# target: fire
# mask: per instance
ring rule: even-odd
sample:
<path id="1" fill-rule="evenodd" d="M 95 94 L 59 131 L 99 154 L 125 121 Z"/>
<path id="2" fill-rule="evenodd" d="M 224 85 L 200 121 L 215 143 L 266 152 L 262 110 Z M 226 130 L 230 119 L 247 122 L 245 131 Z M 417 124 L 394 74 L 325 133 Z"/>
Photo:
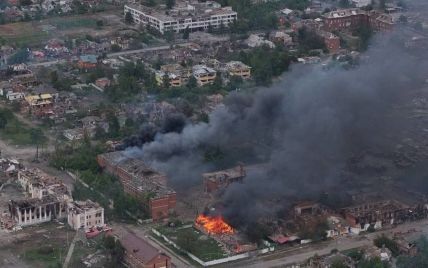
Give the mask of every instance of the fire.
<path id="1" fill-rule="evenodd" d="M 233 234 L 234 230 L 230 225 L 225 222 L 222 216 L 212 216 L 202 215 L 202 214 L 198 216 L 195 223 L 201 226 L 210 234 Z"/>

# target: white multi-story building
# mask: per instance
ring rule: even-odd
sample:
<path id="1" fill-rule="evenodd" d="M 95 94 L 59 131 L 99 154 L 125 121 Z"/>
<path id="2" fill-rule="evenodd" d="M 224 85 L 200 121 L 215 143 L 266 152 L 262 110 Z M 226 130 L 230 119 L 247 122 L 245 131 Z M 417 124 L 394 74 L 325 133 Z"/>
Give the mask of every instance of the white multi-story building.
<path id="1" fill-rule="evenodd" d="M 94 227 L 104 227 L 104 208 L 99 205 L 98 203 L 88 200 L 86 201 L 76 201 L 68 203 L 68 223 L 70 227 L 76 230 L 81 228 L 86 231 Z"/>
<path id="2" fill-rule="evenodd" d="M 143 24 L 153 28 L 163 34 L 168 31 L 181 32 L 188 28 L 191 31 L 205 30 L 211 27 L 214 28 L 218 28 L 222 26 L 227 27 L 237 19 L 237 12 L 233 11 L 231 7 L 221 7 L 218 3 L 210 1 L 202 3 L 187 3 L 182 6 L 177 6 L 170 10 L 165 10 L 155 9 L 140 5 L 128 4 L 124 5 L 124 12 L 125 16 L 129 12 L 132 16 L 135 23 L 139 24 Z"/>

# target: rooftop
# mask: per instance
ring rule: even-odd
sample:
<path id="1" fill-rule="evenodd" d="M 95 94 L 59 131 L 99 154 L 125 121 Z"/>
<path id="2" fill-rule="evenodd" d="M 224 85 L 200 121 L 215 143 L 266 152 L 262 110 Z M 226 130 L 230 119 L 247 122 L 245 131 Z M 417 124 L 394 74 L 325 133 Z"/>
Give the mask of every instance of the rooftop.
<path id="1" fill-rule="evenodd" d="M 89 200 L 83 201 L 75 201 L 68 204 L 71 210 L 73 210 L 77 213 L 79 213 L 79 214 L 89 210 L 102 208 L 99 204 L 88 199 Z"/>
<path id="2" fill-rule="evenodd" d="M 38 206 L 50 204 L 59 202 L 58 201 L 58 200 L 55 196 L 51 195 L 47 195 L 39 199 L 40 198 L 36 198 L 17 200 L 11 200 L 10 202 L 12 206 L 15 206 L 21 209 L 33 208 Z"/>
<path id="3" fill-rule="evenodd" d="M 140 191 L 155 194 L 154 198 L 155 197 L 159 197 L 174 193 L 176 192 L 167 186 L 167 179 L 165 175 L 149 167 L 143 160 L 127 155 L 122 151 L 115 151 L 117 152 L 106 153 L 101 155 L 106 161 L 129 174 L 132 178 L 131 184 L 135 187 Z"/>
<path id="4" fill-rule="evenodd" d="M 218 181 L 228 179 L 232 180 L 235 179 L 244 177 L 246 174 L 244 169 L 243 166 L 238 166 L 236 167 L 224 170 L 209 173 L 205 173 L 202 175 L 204 179 L 214 181 Z"/>
<path id="5" fill-rule="evenodd" d="M 215 73 L 217 72 L 213 69 L 204 65 L 194 65 L 192 69 L 194 75 L 203 75 L 208 74 Z"/>

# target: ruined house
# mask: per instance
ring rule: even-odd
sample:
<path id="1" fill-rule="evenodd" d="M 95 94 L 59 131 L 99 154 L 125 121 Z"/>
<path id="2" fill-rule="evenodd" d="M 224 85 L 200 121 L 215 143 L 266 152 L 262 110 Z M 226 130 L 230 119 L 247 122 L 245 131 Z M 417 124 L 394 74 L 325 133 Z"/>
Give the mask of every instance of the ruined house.
<path id="1" fill-rule="evenodd" d="M 223 188 L 225 188 L 232 183 L 237 182 L 242 182 L 245 176 L 246 176 L 246 172 L 243 165 L 241 164 L 236 167 L 224 170 L 208 173 L 203 173 L 204 189 L 205 193 L 211 193 Z"/>

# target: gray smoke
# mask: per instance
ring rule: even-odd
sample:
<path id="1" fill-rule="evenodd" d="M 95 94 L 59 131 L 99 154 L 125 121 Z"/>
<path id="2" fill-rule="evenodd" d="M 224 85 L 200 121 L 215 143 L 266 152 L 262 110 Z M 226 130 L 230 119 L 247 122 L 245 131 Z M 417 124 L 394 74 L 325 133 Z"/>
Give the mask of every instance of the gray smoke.
<path id="1" fill-rule="evenodd" d="M 261 217 L 271 216 L 289 205 L 288 200 L 302 199 L 325 190 L 333 188 L 342 182 L 348 159 L 353 155 L 365 150 L 391 151 L 409 125 L 406 119 L 395 107 L 406 102 L 408 92 L 421 87 L 428 76 L 427 62 L 421 54 L 414 55 L 405 49 L 395 33 L 376 41 L 364 56 L 361 65 L 349 71 L 339 67 L 326 70 L 320 66 L 296 66 L 270 88 L 260 88 L 253 92 L 232 93 L 226 98 L 224 107 L 219 108 L 209 115 L 209 123 L 186 125 L 180 133 L 157 134 L 153 142 L 144 144 L 142 148 L 133 148 L 128 151 L 140 156 L 157 168 L 167 173 L 173 186 L 179 189 L 202 183 L 201 173 L 219 168 L 235 166 L 240 160 L 247 164 L 267 163 L 269 168 L 250 170 L 243 184 L 231 185 L 223 195 L 224 215 L 235 225 L 245 225 Z M 215 162 L 207 162 L 203 155 L 207 149 L 218 148 L 222 153 L 222 158 Z"/>

